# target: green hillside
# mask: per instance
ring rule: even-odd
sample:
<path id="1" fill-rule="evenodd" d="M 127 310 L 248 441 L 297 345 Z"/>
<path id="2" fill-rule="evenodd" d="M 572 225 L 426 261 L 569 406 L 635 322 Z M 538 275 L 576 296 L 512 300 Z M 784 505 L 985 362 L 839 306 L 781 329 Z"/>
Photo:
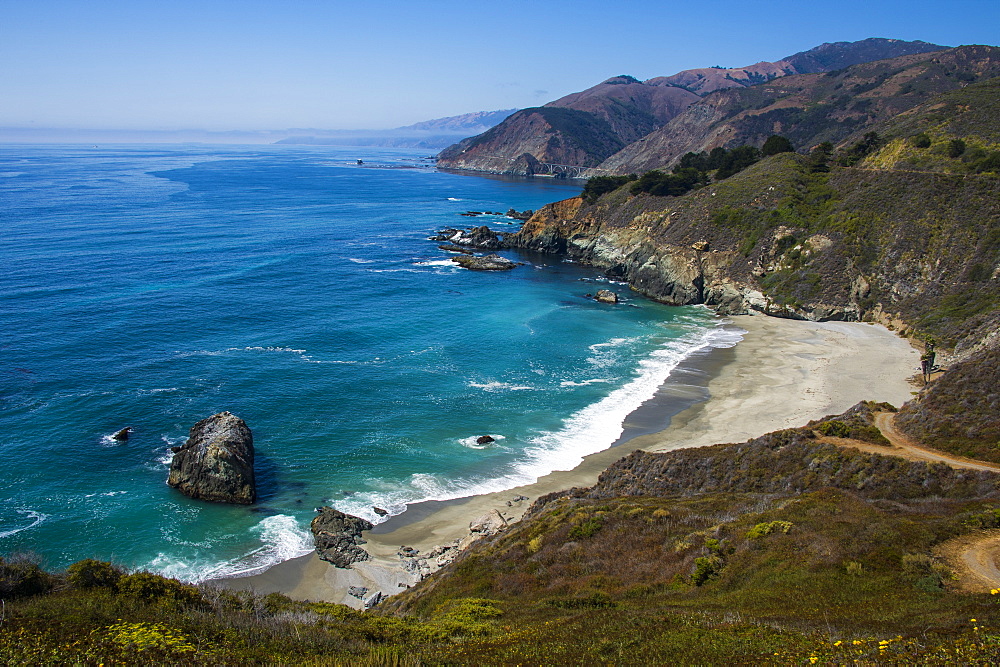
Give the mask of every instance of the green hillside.
<path id="1" fill-rule="evenodd" d="M 954 538 L 969 538 L 1000 525 L 1000 478 L 993 473 L 969 472 L 835 447 L 822 441 L 821 431 L 868 438 L 872 411 L 890 406 L 862 404 L 804 428 L 777 432 L 745 443 L 656 454 L 635 453 L 612 466 L 592 489 L 575 489 L 539 499 L 525 519 L 494 538 L 483 539 L 439 573 L 368 613 L 337 605 L 296 602 L 275 594 L 262 597 L 205 587 L 197 588 L 145 573 L 126 574 L 106 564 L 85 560 L 61 575 L 47 574 L 25 560 L 0 561 L 0 593 L 5 601 L 0 640 L 0 658 L 11 664 L 323 664 L 328 665 L 521 664 L 666 664 L 869 662 L 985 663 L 1000 659 L 1000 606 L 990 593 L 966 594 L 951 586 L 951 566 L 939 549 Z"/>

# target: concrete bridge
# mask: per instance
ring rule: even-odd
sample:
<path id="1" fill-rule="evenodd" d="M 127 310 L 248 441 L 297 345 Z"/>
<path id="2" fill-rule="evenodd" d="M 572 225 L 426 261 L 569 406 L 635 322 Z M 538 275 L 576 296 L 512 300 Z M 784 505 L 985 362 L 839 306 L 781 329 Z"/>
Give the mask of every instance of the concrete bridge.
<path id="1" fill-rule="evenodd" d="M 586 171 L 595 171 L 604 172 L 608 170 L 591 167 L 553 163 L 537 162 L 535 166 L 535 174 L 553 176 L 559 178 L 580 178 Z M 485 155 L 483 157 L 491 159 L 505 161 L 508 163 L 514 163 L 517 159 L 505 156 Z"/>

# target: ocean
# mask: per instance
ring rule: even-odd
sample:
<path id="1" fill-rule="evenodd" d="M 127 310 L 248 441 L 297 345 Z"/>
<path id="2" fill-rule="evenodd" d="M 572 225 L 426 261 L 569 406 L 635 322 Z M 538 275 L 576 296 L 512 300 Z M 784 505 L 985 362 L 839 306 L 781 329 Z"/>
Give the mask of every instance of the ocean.
<path id="1" fill-rule="evenodd" d="M 316 507 L 329 505 L 376 522 L 375 505 L 398 515 L 414 502 L 455 498 L 513 487 L 556 469 L 568 469 L 620 439 L 624 419 L 651 397 L 683 360 L 700 351 L 735 345 L 740 335 L 702 307 L 667 307 L 645 299 L 594 270 L 551 256 L 500 253 L 526 264 L 506 273 L 474 272 L 459 268 L 428 237 L 443 228 L 486 224 L 498 231 L 514 231 L 519 223 L 502 215 L 460 216 L 464 211 L 530 210 L 579 193 L 581 184 L 550 179 L 505 179 L 439 172 L 421 151 L 356 147 L 157 145 L 6 145 L 0 152 L 0 554 L 28 553 L 55 570 L 89 556 L 192 581 L 253 573 L 312 550 L 308 525 Z M 244 419 L 254 434 L 260 501 L 250 508 L 190 500 L 165 485 L 172 445 L 182 444 L 194 422 L 225 409 Z M 618 305 L 599 304 L 584 295 L 611 288 L 623 298 Z M 109 437 L 126 426 L 135 430 L 125 443 Z M 489 434 L 495 442 L 479 445 L 476 437 Z"/>

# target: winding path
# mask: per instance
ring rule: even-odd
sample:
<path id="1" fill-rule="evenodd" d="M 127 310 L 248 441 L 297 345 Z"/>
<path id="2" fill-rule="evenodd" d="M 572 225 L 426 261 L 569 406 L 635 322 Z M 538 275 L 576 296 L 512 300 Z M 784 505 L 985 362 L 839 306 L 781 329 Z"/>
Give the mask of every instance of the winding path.
<path id="1" fill-rule="evenodd" d="M 896 427 L 894 421 L 895 414 L 890 412 L 875 413 L 875 424 L 894 447 L 905 451 L 910 454 L 909 458 L 946 463 L 950 467 L 996 472 L 1000 472 L 1000 466 L 951 455 L 919 445 L 903 434 Z"/>
<path id="2" fill-rule="evenodd" d="M 1000 554 L 1000 530 L 990 530 L 960 536 L 942 544 L 934 550 L 937 555 L 948 562 L 954 570 L 959 588 L 966 591 L 979 593 L 994 589 L 1000 589 L 1000 569 L 997 565 Z M 911 460 L 941 462 L 954 468 L 986 471 L 1000 473 L 1000 466 L 952 455 L 920 445 L 899 431 L 894 422 L 895 413 L 879 412 L 874 415 L 874 423 L 891 444 L 891 448 L 838 438 L 826 439 L 840 446 L 856 448 L 864 451 L 899 456 Z"/>

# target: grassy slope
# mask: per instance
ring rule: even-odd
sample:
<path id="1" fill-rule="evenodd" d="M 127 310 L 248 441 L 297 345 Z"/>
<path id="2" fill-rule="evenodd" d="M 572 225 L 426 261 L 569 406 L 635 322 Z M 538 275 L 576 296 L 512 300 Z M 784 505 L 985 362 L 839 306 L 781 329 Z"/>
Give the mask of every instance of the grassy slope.
<path id="1" fill-rule="evenodd" d="M 500 632 L 450 650 L 445 656 L 466 662 L 570 663 L 580 661 L 709 663 L 730 660 L 792 662 L 816 657 L 841 661 L 860 657 L 908 660 L 971 650 L 978 654 L 953 654 L 959 659 L 980 660 L 1000 649 L 995 637 L 971 647 L 970 636 L 982 640 L 1000 619 L 1000 608 L 985 595 L 960 594 L 947 589 L 948 569 L 932 555 L 935 544 L 991 522 L 998 500 L 996 476 L 972 474 L 811 443 L 811 429 L 781 432 L 745 444 L 657 454 L 636 453 L 609 469 L 595 487 L 541 498 L 527 521 L 465 555 L 445 575 L 424 583 L 393 602 L 399 612 L 426 615 L 444 600 L 466 597 L 492 599 L 519 632 Z M 969 628 L 971 617 L 984 627 L 981 635 Z"/>
<path id="2" fill-rule="evenodd" d="M 836 426 L 864 436 L 870 424 L 869 406 L 862 404 L 846 414 L 742 444 L 656 454 L 635 453 L 610 469 L 593 489 L 578 489 L 540 499 L 527 518 L 496 538 L 484 539 L 439 574 L 386 603 L 379 613 L 361 613 L 336 605 L 292 602 L 276 594 L 263 597 L 186 586 L 151 575 L 86 583 L 77 575 L 59 578 L 50 593 L 19 597 L 18 582 L 28 589 L 30 565 L 0 565 L 0 589 L 8 602 L 0 636 L 0 658 L 12 663 L 69 662 L 128 664 L 530 664 L 779 662 L 871 660 L 981 662 L 1000 659 L 1000 606 L 989 594 L 965 594 L 949 589 L 949 569 L 934 556 L 934 547 L 951 537 L 999 525 L 1000 501 L 996 475 L 957 471 L 816 444 L 814 432 Z"/>

